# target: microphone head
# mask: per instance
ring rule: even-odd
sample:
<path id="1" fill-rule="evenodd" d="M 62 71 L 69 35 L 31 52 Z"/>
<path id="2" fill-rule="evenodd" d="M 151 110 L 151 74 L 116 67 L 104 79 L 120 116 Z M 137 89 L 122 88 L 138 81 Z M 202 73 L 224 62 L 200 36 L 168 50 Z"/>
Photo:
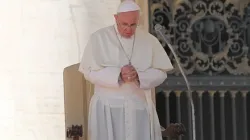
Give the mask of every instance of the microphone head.
<path id="1" fill-rule="evenodd" d="M 154 27 L 157 32 L 162 30 L 163 27 L 159 24 L 156 24 Z"/>

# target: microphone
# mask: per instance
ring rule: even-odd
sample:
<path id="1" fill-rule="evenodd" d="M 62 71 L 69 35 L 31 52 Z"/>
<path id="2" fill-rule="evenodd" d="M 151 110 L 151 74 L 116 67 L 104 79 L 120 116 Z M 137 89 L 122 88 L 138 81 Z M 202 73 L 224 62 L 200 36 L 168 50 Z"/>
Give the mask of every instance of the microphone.
<path id="1" fill-rule="evenodd" d="M 191 116 L 192 120 L 192 130 L 193 140 L 196 140 L 196 136 L 195 121 L 195 112 L 194 105 L 192 97 L 192 92 L 190 86 L 190 85 L 184 72 L 181 66 L 178 58 L 172 46 L 169 41 L 165 36 L 163 31 L 164 29 L 160 24 L 156 24 L 154 27 L 156 32 L 161 36 L 164 41 L 168 46 L 174 56 L 174 57 L 176 60 L 177 64 L 184 79 L 188 90 L 188 98 L 190 102 L 191 106 L 191 110 L 192 114 Z"/>

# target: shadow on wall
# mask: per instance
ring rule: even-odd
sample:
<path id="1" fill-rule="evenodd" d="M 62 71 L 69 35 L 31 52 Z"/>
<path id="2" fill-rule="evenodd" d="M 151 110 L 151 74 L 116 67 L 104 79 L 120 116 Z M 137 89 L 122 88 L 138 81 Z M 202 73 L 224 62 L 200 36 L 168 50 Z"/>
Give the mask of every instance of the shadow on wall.
<path id="1" fill-rule="evenodd" d="M 90 99 L 93 94 L 93 92 L 90 93 L 90 83 L 84 79 L 84 76 L 78 71 L 79 63 L 72 65 L 65 68 L 63 73 L 64 91 L 64 96 L 65 116 L 65 132 L 67 135 L 67 130 L 72 130 L 72 125 L 76 125 L 81 126 L 82 124 L 83 128 L 82 133 L 83 137 L 80 137 L 79 140 L 87 140 L 87 129 L 88 111 Z M 66 140 L 69 140 L 76 135 L 81 135 L 81 132 L 75 133 L 71 131 L 71 137 L 66 138 Z M 91 88 L 93 87 L 91 84 Z"/>

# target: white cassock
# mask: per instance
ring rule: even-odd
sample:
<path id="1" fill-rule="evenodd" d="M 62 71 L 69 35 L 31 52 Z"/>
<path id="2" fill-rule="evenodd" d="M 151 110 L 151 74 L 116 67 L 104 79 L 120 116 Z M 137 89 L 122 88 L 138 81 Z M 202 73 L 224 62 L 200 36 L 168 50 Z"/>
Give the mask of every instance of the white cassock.
<path id="1" fill-rule="evenodd" d="M 91 99 L 90 103 L 89 130 L 89 134 L 90 140 L 162 140 L 161 129 L 155 107 L 151 97 L 151 89 L 152 89 L 164 82 L 167 77 L 166 71 L 170 71 L 173 67 L 168 57 L 159 41 L 152 35 L 139 29 L 137 29 L 135 37 L 135 44 L 133 54 L 131 54 L 133 45 L 133 37 L 127 39 L 120 36 L 115 25 L 113 25 L 99 30 L 91 35 L 91 37 L 85 49 L 82 60 L 80 64 L 79 71 L 83 73 L 86 79 L 95 85 L 94 90 L 94 94 Z M 139 86 L 134 83 L 118 83 L 121 68 L 129 63 L 128 59 L 121 48 L 118 38 L 119 38 L 127 54 L 132 55 L 131 63 L 137 70 L 140 82 Z M 116 33 L 119 35 L 117 39 Z"/>

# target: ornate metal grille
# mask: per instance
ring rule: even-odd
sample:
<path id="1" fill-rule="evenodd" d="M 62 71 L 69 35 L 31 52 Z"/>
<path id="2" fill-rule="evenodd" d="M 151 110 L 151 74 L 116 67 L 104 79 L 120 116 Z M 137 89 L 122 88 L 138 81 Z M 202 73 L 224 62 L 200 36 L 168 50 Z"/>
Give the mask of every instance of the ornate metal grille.
<path id="1" fill-rule="evenodd" d="M 183 0 L 177 4 L 173 2 L 165 0 L 149 0 L 149 6 L 150 32 L 158 38 L 169 55 L 175 68 L 173 71 L 169 72 L 169 77 L 162 85 L 157 88 L 157 107 L 160 119 L 163 126 L 171 122 L 182 122 L 188 126 L 188 135 L 182 139 L 191 140 L 191 129 L 189 105 L 187 101 L 185 92 L 186 88 L 184 81 L 181 77 L 173 56 L 166 45 L 155 32 L 154 25 L 159 24 L 165 27 L 165 34 L 170 40 L 175 50 L 178 55 L 185 72 L 188 76 L 191 86 L 196 104 L 196 116 L 197 140 L 248 140 L 247 129 L 250 120 L 250 108 L 246 105 L 250 102 L 248 94 L 250 90 L 250 4 L 244 6 L 243 9 L 237 9 L 234 4 L 227 1 L 219 0 Z M 163 94 L 165 99 L 160 101 Z M 165 102 L 166 106 L 162 107 Z"/>

